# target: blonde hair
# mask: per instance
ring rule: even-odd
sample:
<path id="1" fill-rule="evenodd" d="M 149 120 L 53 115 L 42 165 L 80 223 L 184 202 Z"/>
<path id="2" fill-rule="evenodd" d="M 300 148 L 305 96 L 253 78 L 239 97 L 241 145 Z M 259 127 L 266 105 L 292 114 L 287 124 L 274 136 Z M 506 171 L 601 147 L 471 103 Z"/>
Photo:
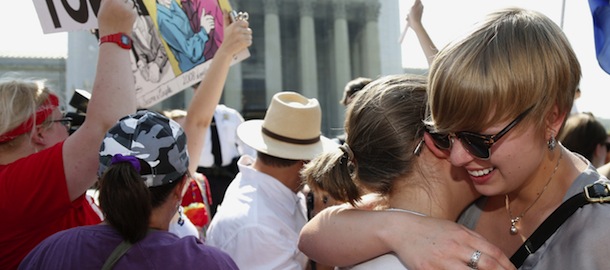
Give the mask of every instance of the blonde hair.
<path id="1" fill-rule="evenodd" d="M 163 115 L 173 120 L 174 120 L 186 117 L 187 116 L 187 112 L 185 110 L 179 109 L 172 109 L 174 110 L 167 111 L 163 111 Z"/>
<path id="2" fill-rule="evenodd" d="M 401 75 L 394 75 L 380 78 L 368 84 L 356 97 L 347 109 L 345 128 L 347 135 L 346 144 L 333 151 L 325 153 L 306 164 L 301 174 L 306 183 L 313 188 L 327 191 L 329 195 L 339 201 L 355 203 L 359 200 L 361 192 L 360 188 L 386 195 L 390 193 L 394 180 L 409 173 L 414 170 L 414 149 L 420 142 L 424 132 L 424 126 L 422 121 L 426 115 L 426 78 L 421 76 Z"/>
<path id="3" fill-rule="evenodd" d="M 0 134 L 3 134 L 17 127 L 25 122 L 31 117 L 36 117 L 36 109 L 46 101 L 51 93 L 42 80 L 38 81 L 20 80 L 9 78 L 0 79 Z M 33 119 L 34 123 L 37 121 Z"/>
<path id="4" fill-rule="evenodd" d="M 546 16 L 538 12 L 515 8 L 509 8 L 492 13 L 469 35 L 450 44 L 438 53 L 430 69 L 429 84 L 429 95 L 432 120 L 438 132 L 473 131 L 480 131 L 498 122 L 511 120 L 533 105 L 530 115 L 542 116 L 529 119 L 540 129 L 544 127 L 546 114 L 557 104 L 560 114 L 566 114 L 570 111 L 581 74 L 579 62 L 562 30 Z"/>

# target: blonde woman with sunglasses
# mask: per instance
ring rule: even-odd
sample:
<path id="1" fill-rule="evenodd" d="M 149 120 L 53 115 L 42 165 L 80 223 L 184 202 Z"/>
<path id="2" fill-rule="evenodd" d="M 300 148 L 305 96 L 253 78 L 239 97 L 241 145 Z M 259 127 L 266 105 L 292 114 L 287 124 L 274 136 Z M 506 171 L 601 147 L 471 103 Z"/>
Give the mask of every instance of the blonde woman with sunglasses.
<path id="1" fill-rule="evenodd" d="M 569 151 L 557 142 L 556 138 L 571 108 L 581 74 L 579 63 L 567 39 L 559 27 L 547 17 L 537 12 L 514 8 L 493 12 L 466 36 L 453 42 L 439 52 L 431 67 L 429 77 L 429 99 L 431 118 L 427 121 L 429 133 L 425 137 L 433 141 L 435 146 L 430 149 L 438 155 L 443 155 L 457 168 L 467 171 L 474 187 L 483 197 L 465 210 L 461 217 L 460 222 L 497 246 L 521 269 L 607 269 L 610 259 L 607 244 L 610 239 L 607 223 L 610 218 L 610 203 L 590 203 L 578 208 L 563 221 L 555 222 L 559 227 L 543 240 L 535 243 L 529 240 L 548 217 L 565 202 L 576 196 L 588 197 L 601 200 L 608 197 L 608 180 L 600 175 L 586 159 Z M 439 221 L 435 223 L 398 213 L 352 211 L 344 213 L 322 212 L 317 219 L 318 234 L 308 234 L 300 239 L 321 241 L 332 234 L 334 244 L 350 247 L 349 258 L 379 255 L 392 250 L 416 269 L 495 269 L 487 263 L 486 256 L 496 256 L 483 249 L 461 229 Z M 319 245 L 321 258 L 331 263 L 337 249 L 329 240 Z M 357 219 L 368 221 L 345 229 Z M 353 239 L 339 235 L 341 231 L 348 232 Z M 526 250 L 524 256 L 512 256 L 520 250 Z M 462 262 L 460 268 L 446 262 Z M 376 243 L 360 246 L 355 243 Z M 340 230 L 332 226 L 343 225 Z M 597 182 L 593 189 L 587 187 Z"/>
<path id="2" fill-rule="evenodd" d="M 473 202 L 479 195 L 468 180 L 468 176 L 464 170 L 454 172 L 450 163 L 429 150 L 432 140 L 424 140 L 425 126 L 422 120 L 426 117 L 426 77 L 411 75 L 391 75 L 374 80 L 362 90 L 348 107 L 346 114 L 345 129 L 349 135 L 345 143 L 309 162 L 301 173 L 306 183 L 314 189 L 327 191 L 333 198 L 353 204 L 371 204 L 370 195 L 360 197 L 364 192 L 374 192 L 379 201 L 373 202 L 375 210 L 401 212 L 417 216 L 454 221 L 465 207 Z M 399 260 L 395 255 L 389 254 L 349 267 L 353 269 L 406 269 L 408 264 Z M 502 265 L 500 269 L 513 269 L 507 257 L 502 257 L 497 263 Z"/>

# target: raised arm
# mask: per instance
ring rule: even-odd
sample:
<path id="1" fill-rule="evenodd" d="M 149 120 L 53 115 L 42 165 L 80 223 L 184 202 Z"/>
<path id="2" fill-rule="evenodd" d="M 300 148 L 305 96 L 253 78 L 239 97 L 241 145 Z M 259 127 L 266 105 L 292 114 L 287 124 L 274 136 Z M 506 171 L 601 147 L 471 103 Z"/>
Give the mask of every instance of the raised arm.
<path id="1" fill-rule="evenodd" d="M 305 225 L 300 234 L 299 247 L 305 254 L 313 260 L 326 265 L 345 266 L 352 265 L 372 258 L 393 251 L 405 262 L 409 269 L 459 269 L 456 265 L 463 265 L 462 269 L 468 269 L 467 264 L 475 250 L 481 251 L 482 255 L 478 264 L 478 269 L 515 269 L 506 256 L 496 247 L 490 244 L 479 235 L 451 221 L 419 216 L 407 213 L 388 211 L 371 211 L 355 209 L 344 205 L 326 208 Z"/>
<path id="2" fill-rule="evenodd" d="M 68 189 L 71 200 L 78 198 L 97 180 L 98 160 L 99 148 L 106 131 L 116 123 L 119 118 L 128 114 L 134 113 L 136 109 L 134 83 L 129 54 L 130 50 L 122 48 L 115 43 L 107 42 L 100 45 L 96 73 L 91 97 L 87 110 L 87 118 L 75 133 L 66 139 L 63 146 L 63 157 Z M 137 14 L 135 10 L 133 1 L 119 0 L 102 0 L 98 15 L 99 37 L 121 32 L 130 35 Z"/>
<path id="3" fill-rule="evenodd" d="M 429 65 L 431 64 L 435 56 L 438 52 L 438 50 L 432 41 L 423 25 L 421 21 L 423 12 L 423 5 L 420 0 L 416 0 L 411 8 L 409 13 L 407 17 L 407 21 L 410 28 L 414 30 L 419 41 L 421 47 L 425 55 Z"/>
<path id="4" fill-rule="evenodd" d="M 234 55 L 252 45 L 252 32 L 247 21 L 239 20 L 229 24 L 229 16 L 225 13 L 225 25 L 229 25 L 224 30 L 224 40 L 211 61 L 212 62 L 204 78 L 198 87 L 188 108 L 184 126 L 184 129 L 188 139 L 187 147 L 190 155 L 189 170 L 191 174 L 195 173 L 198 165 L 201 152 L 204 144 L 205 134 L 211 122 L 216 106 L 220 99 L 230 66 L 232 60 Z"/>

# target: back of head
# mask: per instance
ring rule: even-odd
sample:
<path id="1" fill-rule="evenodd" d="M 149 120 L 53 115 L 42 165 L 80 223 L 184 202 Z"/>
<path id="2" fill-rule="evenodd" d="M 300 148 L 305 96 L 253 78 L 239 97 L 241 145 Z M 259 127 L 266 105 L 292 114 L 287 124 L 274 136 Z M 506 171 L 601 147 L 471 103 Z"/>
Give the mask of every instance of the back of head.
<path id="1" fill-rule="evenodd" d="M 582 155 L 590 161 L 593 162 L 593 158 L 596 147 L 600 144 L 605 145 L 607 137 L 607 134 L 604 126 L 590 113 L 579 113 L 570 116 L 567 120 L 564 127 L 559 135 L 557 139 L 567 148 Z"/>
<path id="2" fill-rule="evenodd" d="M 357 78 L 352 80 L 347 83 L 344 89 L 343 97 L 340 103 L 344 105 L 344 106 L 348 106 L 349 104 L 353 99 L 356 93 L 360 91 L 368 84 L 372 81 L 372 79 L 363 77 L 359 77 Z"/>
<path id="3" fill-rule="evenodd" d="M 352 178 L 365 189 L 383 194 L 388 194 L 396 178 L 410 173 L 413 169 L 414 150 L 423 137 L 424 129 L 423 120 L 426 115 L 426 104 L 427 100 L 425 76 L 394 75 L 380 78 L 368 84 L 365 88 L 348 107 L 345 122 L 345 129 L 348 135 L 345 144 L 335 150 L 324 154 L 308 163 L 302 173 L 304 179 L 310 186 L 327 191 L 332 197 L 338 200 L 353 203 L 359 199 L 360 193 Z"/>
<path id="4" fill-rule="evenodd" d="M 46 117 L 51 114 L 52 110 L 50 110 L 46 113 L 37 113 L 38 108 L 49 102 L 49 98 L 52 94 L 44 85 L 43 81 L 24 81 L 6 78 L 0 82 L 0 145 L 11 141 L 19 136 L 31 131 L 34 125 L 43 121 L 40 117 Z M 54 103 L 57 103 L 57 99 L 53 94 Z"/>
<path id="5" fill-rule="evenodd" d="M 578 60 L 562 30 L 550 19 L 541 13 L 517 8 L 499 10 L 491 14 L 468 35 L 451 43 L 438 53 L 430 69 L 429 84 L 429 95 L 433 120 L 440 132 L 463 130 L 479 131 L 499 121 L 509 121 L 533 105 L 532 115 L 546 115 L 556 104 L 561 115 L 569 113 L 580 78 L 581 72 Z M 546 117 L 528 118 L 541 128 Z"/>
<path id="6" fill-rule="evenodd" d="M 102 143 L 99 154 L 100 164 L 100 192 L 99 197 L 100 205 L 108 223 L 119 231 L 125 239 L 133 243 L 140 240 L 146 235 L 152 210 L 164 203 L 175 186 L 182 181 L 188 173 L 188 165 L 189 159 L 186 147 L 186 137 L 181 127 L 174 121 L 156 112 L 140 111 L 120 119 L 118 123 L 108 131 Z"/>

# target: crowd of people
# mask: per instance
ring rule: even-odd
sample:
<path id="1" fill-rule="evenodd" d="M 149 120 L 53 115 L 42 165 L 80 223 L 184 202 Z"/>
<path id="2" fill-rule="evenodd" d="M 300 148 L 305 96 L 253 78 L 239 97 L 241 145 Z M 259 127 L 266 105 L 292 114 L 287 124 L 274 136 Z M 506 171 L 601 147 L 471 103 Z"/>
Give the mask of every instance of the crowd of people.
<path id="1" fill-rule="evenodd" d="M 0 81 L 0 183 L 0 214 L 7 218 L 0 226 L 0 269 L 147 269 L 151 268 L 262 269 L 574 269 L 605 269 L 610 262 L 605 242 L 610 236 L 604 226 L 610 218 L 610 173 L 608 133 L 592 114 L 573 111 L 581 74 L 579 62 L 562 30 L 544 14 L 519 8 L 508 8 L 492 12 L 466 35 L 437 50 L 422 24 L 423 4 L 415 0 L 407 19 L 431 65 L 427 76 L 401 74 L 355 79 L 345 85 L 343 102 L 346 112 L 343 135 L 329 139 L 321 133 L 322 112 L 319 101 L 288 90 L 272 95 L 264 119 L 244 120 L 238 112 L 219 103 L 234 55 L 252 45 L 252 31 L 246 18 L 233 19 L 224 14 L 223 40 L 188 107 L 165 112 L 137 109 L 128 44 L 100 43 L 96 75 L 85 121 L 74 133 L 68 134 L 70 119 L 61 112 L 58 97 L 41 82 L 7 78 Z M 137 16 L 133 1 L 102 0 L 98 14 L 99 36 L 130 35 Z M 94 185 L 97 190 L 95 199 L 85 193 Z"/>

